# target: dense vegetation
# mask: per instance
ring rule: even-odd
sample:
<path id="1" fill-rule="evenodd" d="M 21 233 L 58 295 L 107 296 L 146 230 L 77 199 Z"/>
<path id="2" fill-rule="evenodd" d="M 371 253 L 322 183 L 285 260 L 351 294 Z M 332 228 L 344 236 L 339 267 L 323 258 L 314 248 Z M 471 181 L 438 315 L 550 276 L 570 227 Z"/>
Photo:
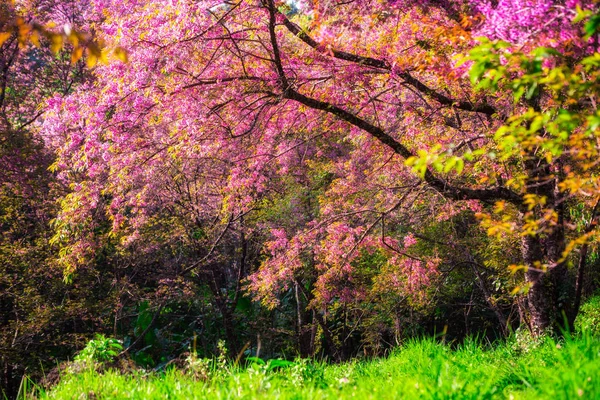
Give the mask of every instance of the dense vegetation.
<path id="1" fill-rule="evenodd" d="M 5 396 L 14 396 L 30 378 L 38 383 L 61 372 L 66 377 L 50 395 L 67 393 L 84 378 L 93 392 L 115 384 L 123 390 L 192 391 L 200 396 L 216 391 L 226 398 L 233 384 L 249 396 L 268 391 L 311 396 L 347 396 L 385 385 L 413 394 L 480 396 L 552 396 L 594 395 L 598 385 L 580 380 L 597 359 L 598 298 L 591 297 L 599 290 L 600 138 L 600 10 L 595 0 L 369 0 L 197 0 L 13 0 L 0 3 L 0 386 Z M 80 359 L 102 352 L 134 375 L 94 375 L 93 368 L 65 373 L 78 350 Z M 341 363 L 331 366 L 315 361 L 262 365 L 260 360 L 298 358 Z M 514 331 L 542 342 L 518 351 Z M 563 332 L 577 332 L 581 324 L 589 331 L 582 337 L 562 342 Z M 450 349 L 421 337 L 437 336 L 458 349 Z M 298 381 L 311 370 L 322 383 Z M 163 372 L 140 380 L 141 368 Z M 494 370 L 478 381 L 484 364 Z M 473 345 L 470 336 L 494 346 Z M 561 371 L 558 379 L 550 379 L 552 368 Z M 389 386 L 380 370 L 395 378 Z M 186 373 L 167 368 L 179 363 Z M 577 359 L 582 370 L 566 365 Z M 210 359 L 220 356 L 220 370 Z M 206 384 L 183 384 L 200 378 Z M 206 369 L 193 372 L 190 363 Z"/>

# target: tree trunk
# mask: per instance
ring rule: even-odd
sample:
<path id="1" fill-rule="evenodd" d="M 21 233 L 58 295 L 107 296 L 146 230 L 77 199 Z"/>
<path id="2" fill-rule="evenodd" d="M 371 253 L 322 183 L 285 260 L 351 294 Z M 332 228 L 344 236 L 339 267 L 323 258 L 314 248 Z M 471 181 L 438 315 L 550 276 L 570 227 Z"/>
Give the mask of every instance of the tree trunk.
<path id="1" fill-rule="evenodd" d="M 560 226 L 544 240 L 537 236 L 527 236 L 523 238 L 522 243 L 523 258 L 528 268 L 525 274 L 525 279 L 529 286 L 527 295 L 530 317 L 530 325 L 534 335 L 539 335 L 551 329 L 558 333 L 565 328 L 567 305 L 571 293 L 566 265 L 561 260 L 564 244 L 564 233 Z M 546 266 L 546 271 L 542 270 L 542 265 Z"/>
<path id="2" fill-rule="evenodd" d="M 318 323 L 322 330 L 327 344 L 328 345 L 333 357 L 337 362 L 342 361 L 340 351 L 336 344 L 332 333 L 325 322 L 323 318 L 317 310 L 313 310 L 313 319 Z M 312 298 L 311 294 L 307 292 L 299 278 L 295 278 L 296 288 L 299 288 L 309 303 Z M 314 338 L 311 338 L 312 346 L 314 349 Z"/>
<path id="3" fill-rule="evenodd" d="M 551 164 L 537 154 L 537 149 L 530 152 L 524 162 L 524 168 L 527 174 L 527 193 L 544 199 L 545 204 L 536 205 L 534 209 L 527 210 L 524 203 L 521 211 L 525 214 L 529 213 L 535 220 L 543 220 L 542 215 L 546 212 L 550 211 L 557 215 L 553 225 L 550 221 L 542 222 L 541 232 L 523 237 L 522 242 L 522 248 L 523 260 L 528 269 L 525 274 L 525 279 L 529 286 L 527 297 L 529 307 L 531 328 L 534 335 L 538 335 L 549 330 L 559 333 L 564 326 L 564 322 L 566 317 L 565 306 L 571 290 L 568 286 L 568 271 L 562 259 L 562 255 L 565 247 L 564 219 L 565 211 L 565 203 L 558 186 L 562 171 L 562 164 L 559 158 Z M 540 94 L 529 100 L 529 104 L 535 111 L 540 111 Z"/>
<path id="4" fill-rule="evenodd" d="M 235 357 L 238 353 L 238 338 L 235 332 L 233 317 L 230 312 L 226 311 L 227 312 L 222 313 L 223 329 L 224 328 L 228 351 L 230 357 Z"/>
<path id="5" fill-rule="evenodd" d="M 296 303 L 297 324 L 297 338 L 300 357 L 304 358 L 313 357 L 313 348 L 312 331 L 313 322 L 305 310 L 300 294 L 299 284 L 295 281 L 294 291 Z"/>

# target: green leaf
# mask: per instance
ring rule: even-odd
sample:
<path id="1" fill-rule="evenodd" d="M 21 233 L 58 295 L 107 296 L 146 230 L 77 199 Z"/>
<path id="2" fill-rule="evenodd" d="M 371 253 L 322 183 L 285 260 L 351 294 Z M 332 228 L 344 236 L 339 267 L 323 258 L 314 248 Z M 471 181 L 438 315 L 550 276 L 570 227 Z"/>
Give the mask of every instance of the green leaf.
<path id="1" fill-rule="evenodd" d="M 464 166 L 464 162 L 461 158 L 457 158 L 456 161 L 456 170 L 458 174 L 461 174 L 463 172 Z"/>
<path id="2" fill-rule="evenodd" d="M 600 128 L 600 115 L 596 114 L 598 115 L 588 116 L 587 119 L 589 127 L 588 130 L 591 132 L 593 132 Z"/>
<path id="3" fill-rule="evenodd" d="M 486 70 L 486 66 L 485 63 L 480 62 L 476 62 L 471 68 L 469 72 L 470 81 L 474 86 L 478 81 L 481 77 L 482 77 Z"/>
<path id="4" fill-rule="evenodd" d="M 572 22 L 575 23 L 577 23 L 582 21 L 591 15 L 592 15 L 592 12 L 589 10 L 584 10 L 578 5 L 576 6 L 577 14 L 575 18 L 574 18 Z"/>
<path id="5" fill-rule="evenodd" d="M 561 53 L 555 49 L 547 47 L 537 47 L 533 52 L 533 53 L 536 57 L 537 58 L 547 58 L 551 56 L 561 56 Z"/>
<path id="6" fill-rule="evenodd" d="M 450 172 L 456 164 L 456 157 L 451 157 L 446 163 L 444 167 L 443 172 L 446 173 Z"/>
<path id="7" fill-rule="evenodd" d="M 248 357 L 246 358 L 247 360 L 255 363 L 261 365 L 266 365 L 266 362 L 262 359 L 261 358 L 252 356 L 253 357 Z"/>
<path id="8" fill-rule="evenodd" d="M 515 104 L 516 103 L 521 99 L 524 94 L 526 89 L 524 86 L 520 85 L 514 92 L 513 96 L 514 100 Z"/>
<path id="9" fill-rule="evenodd" d="M 533 82 L 527 91 L 525 96 L 526 96 L 527 99 L 531 99 L 535 94 L 538 86 L 537 82 Z"/>
<path id="10" fill-rule="evenodd" d="M 268 363 L 268 369 L 283 368 L 289 367 L 294 365 L 295 363 L 290 361 L 284 360 L 275 359 L 271 359 Z"/>
<path id="11" fill-rule="evenodd" d="M 586 22 L 584 26 L 584 30 L 586 34 L 585 38 L 588 39 L 598 31 L 600 27 L 600 14 L 595 14 Z"/>

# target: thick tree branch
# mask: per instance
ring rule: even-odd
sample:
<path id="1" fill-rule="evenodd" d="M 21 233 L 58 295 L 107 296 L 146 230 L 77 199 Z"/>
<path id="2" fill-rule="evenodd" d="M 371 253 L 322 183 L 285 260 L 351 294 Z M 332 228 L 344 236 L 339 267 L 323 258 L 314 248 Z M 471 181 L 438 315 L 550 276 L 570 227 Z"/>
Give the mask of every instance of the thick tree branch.
<path id="1" fill-rule="evenodd" d="M 283 92 L 282 97 L 296 101 L 310 108 L 327 112 L 361 129 L 370 134 L 397 154 L 406 159 L 415 155 L 405 146 L 399 142 L 381 128 L 359 117 L 355 114 L 333 104 L 306 96 L 291 87 L 285 74 L 275 31 L 276 25 L 276 10 L 273 0 L 266 0 L 266 6 L 269 11 L 269 30 L 275 68 L 279 76 L 279 83 Z M 435 176 L 428 168 L 423 177 L 424 181 L 446 198 L 453 200 L 479 200 L 483 201 L 504 200 L 517 205 L 523 203 L 520 195 L 504 187 L 500 187 L 484 189 L 472 189 L 452 185 L 444 179 Z M 346 53 L 337 52 L 345 57 L 359 57 Z M 370 58 L 365 58 L 368 63 L 378 61 Z M 311 38 L 308 43 L 317 44 Z M 286 21 L 285 16 L 281 15 Z"/>
<path id="2" fill-rule="evenodd" d="M 354 114 L 332 104 L 308 97 L 290 88 L 284 92 L 284 97 L 298 102 L 311 108 L 324 111 L 334 115 L 343 120 L 369 133 L 383 144 L 390 148 L 397 154 L 406 159 L 415 155 L 408 148 L 396 140 L 382 129 L 357 116 Z M 522 196 L 504 187 L 500 187 L 481 189 L 474 189 L 452 185 L 447 181 L 436 176 L 428 169 L 425 173 L 423 179 L 428 185 L 436 190 L 445 197 L 452 200 L 479 200 L 483 201 L 504 200 L 519 206 L 522 202 Z"/>
<path id="3" fill-rule="evenodd" d="M 443 105 L 471 112 L 477 112 L 489 115 L 496 113 L 495 108 L 487 104 L 479 105 L 475 105 L 467 101 L 457 101 L 440 93 L 429 87 L 406 71 L 396 74 L 400 77 L 409 85 Z M 360 64 L 366 66 L 382 69 L 392 72 L 392 66 L 388 61 L 358 55 L 334 49 L 331 52 L 335 58 Z M 315 49 L 319 49 L 319 44 L 297 25 L 292 22 L 283 14 L 278 12 L 284 26 L 292 33 L 309 46 Z"/>
<path id="4" fill-rule="evenodd" d="M 277 40 L 275 31 L 276 25 L 276 15 L 278 12 L 274 4 L 273 0 L 268 0 L 269 20 L 269 27 L 270 39 L 273 52 L 273 59 L 280 81 L 281 85 L 284 89 L 289 87 L 289 83 L 285 74 L 282 63 L 281 58 L 279 47 Z"/>

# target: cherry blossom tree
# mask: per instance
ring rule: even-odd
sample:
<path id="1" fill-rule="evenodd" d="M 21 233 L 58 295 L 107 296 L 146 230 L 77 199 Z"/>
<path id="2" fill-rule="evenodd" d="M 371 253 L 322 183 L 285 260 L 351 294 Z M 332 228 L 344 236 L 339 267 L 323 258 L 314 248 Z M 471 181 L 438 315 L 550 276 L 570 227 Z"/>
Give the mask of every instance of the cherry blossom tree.
<path id="1" fill-rule="evenodd" d="M 111 234 L 125 247 L 139 241 L 156 246 L 144 235 L 157 212 L 168 210 L 183 228 L 192 220 L 199 229 L 209 226 L 204 256 L 180 271 L 200 271 L 210 263 L 214 246 L 240 217 L 256 214 L 289 188 L 289 181 L 310 186 L 323 179 L 309 212 L 291 216 L 287 224 L 256 221 L 242 229 L 272 235 L 265 249 L 268 256 L 249 280 L 249 289 L 268 306 L 276 306 L 278 292 L 291 286 L 305 288 L 307 270 L 314 278 L 306 296 L 313 307 L 324 307 L 335 299 L 346 301 L 366 299 L 373 287 L 424 302 L 423 295 L 439 274 L 449 251 L 466 255 L 461 262 L 476 263 L 457 236 L 427 237 L 425 227 L 448 220 L 461 213 L 477 213 L 492 235 L 501 232 L 522 244 L 521 258 L 512 264 L 523 266 L 530 327 L 538 332 L 560 323 L 562 312 L 572 312 L 559 287 L 566 277 L 569 252 L 593 237 L 594 222 L 582 242 L 568 242 L 579 236 L 570 226 L 564 176 L 570 174 L 563 159 L 520 139 L 511 147 L 499 139 L 500 132 L 513 139 L 518 129 L 531 127 L 537 113 L 550 112 L 542 131 L 546 133 L 571 86 L 541 89 L 551 72 L 583 62 L 590 77 L 596 76 L 597 39 L 582 36 L 582 23 L 573 23 L 575 15 L 595 12 L 593 2 L 523 1 L 476 2 L 462 1 L 301 1 L 247 0 L 235 2 L 189 1 L 150 2 L 99 0 L 91 2 L 107 43 L 118 43 L 128 50 L 129 62 L 96 67 L 96 81 L 74 95 L 56 97 L 49 102 L 43 133 L 46 143 L 57 151 L 56 172 L 72 187 L 57 221 L 57 242 L 63 243 L 63 262 L 68 271 L 75 271 L 99 247 L 94 212 L 106 215 L 112 222 Z M 378 253 L 386 260 L 367 283 L 359 281 L 361 256 Z M 572 86 L 586 87 L 575 100 L 591 97 L 584 107 L 592 119 L 596 90 L 587 77 Z M 487 42 L 477 47 L 474 37 L 482 35 L 505 42 Z M 582 129 L 594 138 L 598 128 L 591 122 Z M 495 205 L 501 223 L 490 213 Z M 569 136 L 578 129 L 561 127 Z M 535 49 L 541 45 L 549 49 L 543 54 Z M 586 212 L 597 208 L 586 201 Z M 415 253 L 420 244 L 429 250 Z M 568 199 L 585 195 L 576 191 Z"/>

